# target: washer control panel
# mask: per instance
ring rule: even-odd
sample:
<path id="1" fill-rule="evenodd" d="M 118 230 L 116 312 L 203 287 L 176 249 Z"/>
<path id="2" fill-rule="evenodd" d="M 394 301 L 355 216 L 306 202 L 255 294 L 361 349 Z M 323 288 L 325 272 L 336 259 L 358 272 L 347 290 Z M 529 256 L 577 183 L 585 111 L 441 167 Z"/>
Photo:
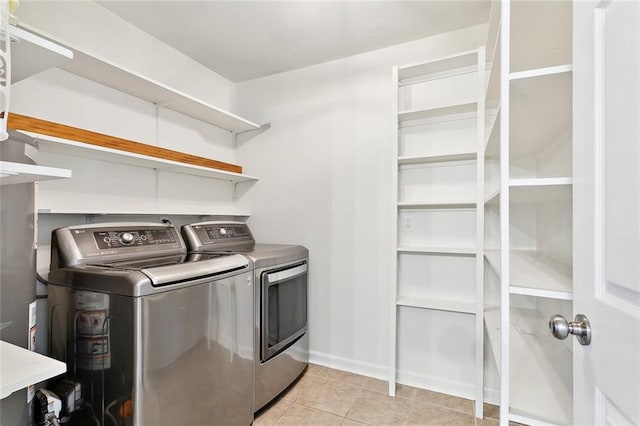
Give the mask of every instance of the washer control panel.
<path id="1" fill-rule="evenodd" d="M 166 244 L 176 244 L 176 236 L 171 229 L 147 229 L 145 230 L 106 230 L 93 233 L 96 244 L 99 249 L 107 249 L 134 246 L 148 246 Z"/>

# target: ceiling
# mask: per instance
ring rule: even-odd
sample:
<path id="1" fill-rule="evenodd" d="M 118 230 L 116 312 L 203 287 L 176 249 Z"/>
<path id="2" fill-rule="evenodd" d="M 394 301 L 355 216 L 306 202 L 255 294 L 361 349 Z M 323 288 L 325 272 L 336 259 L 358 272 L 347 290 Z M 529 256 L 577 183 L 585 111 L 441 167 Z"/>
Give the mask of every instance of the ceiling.
<path id="1" fill-rule="evenodd" d="M 99 0 L 98 3 L 132 24 L 235 83 L 316 64 L 437 34 L 488 22 L 490 0 L 352 1 L 175 1 Z"/>

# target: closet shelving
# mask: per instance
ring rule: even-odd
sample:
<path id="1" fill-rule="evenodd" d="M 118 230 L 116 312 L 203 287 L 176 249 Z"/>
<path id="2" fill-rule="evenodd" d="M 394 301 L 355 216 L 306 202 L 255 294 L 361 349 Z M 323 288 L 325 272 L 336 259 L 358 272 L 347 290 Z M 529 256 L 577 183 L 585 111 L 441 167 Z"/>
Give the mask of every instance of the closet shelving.
<path id="1" fill-rule="evenodd" d="M 93 145 L 67 139 L 25 131 L 18 131 L 34 140 L 41 151 L 116 163 L 152 169 L 185 174 L 235 182 L 255 181 L 259 179 L 249 175 L 204 167 L 140 154 Z"/>
<path id="2" fill-rule="evenodd" d="M 572 85 L 571 40 L 572 2 L 522 2 L 502 0 L 493 4 L 489 34 L 495 34 L 495 40 L 489 40 L 487 45 L 496 45 L 486 92 L 487 105 L 496 105 L 497 117 L 487 116 L 487 135 L 485 151 L 485 265 L 485 327 L 500 377 L 500 425 L 513 421 L 528 424 L 572 424 L 572 361 L 571 344 L 553 339 L 547 328 L 548 317 L 556 312 L 571 317 L 573 293 L 572 272 Z M 491 25 L 498 28 L 492 33 Z"/>
<path id="3" fill-rule="evenodd" d="M 59 66 L 73 59 L 73 55 L 72 51 L 58 44 L 41 37 L 36 33 L 14 26 L 10 26 L 9 31 L 12 40 L 11 49 L 11 79 L 13 84 L 47 69 Z"/>
<path id="4" fill-rule="evenodd" d="M 394 140 L 394 234 L 391 351 L 389 393 L 394 396 L 396 380 L 419 385 L 436 391 L 464 396 L 476 400 L 476 416 L 482 416 L 482 349 L 483 343 L 482 320 L 482 209 L 478 209 L 484 197 L 484 165 L 481 150 L 485 143 L 484 116 L 485 48 L 477 49 L 423 63 L 395 68 L 393 78 L 396 95 L 394 126 L 397 131 Z M 438 330 L 422 338 L 413 338 L 417 334 L 436 327 L 443 322 L 448 326 L 441 329 L 464 330 L 446 337 L 452 342 L 449 351 L 421 346 L 431 339 L 439 340 Z M 418 362 L 406 353 L 422 353 L 430 362 Z M 446 367 L 453 357 L 459 359 L 459 368 Z"/>
<path id="5" fill-rule="evenodd" d="M 71 178 L 71 171 L 66 169 L 40 166 L 22 163 L 9 162 L 5 161 L 0 161 L 0 185 L 5 185 L 27 183 L 46 180 Z"/>
<path id="6" fill-rule="evenodd" d="M 41 37 L 37 34 L 11 25 L 9 31 L 11 39 L 11 77 L 12 83 L 20 81 L 47 69 L 58 66 L 72 59 L 73 55 L 71 51 L 58 44 L 52 42 Z M 71 178 L 71 171 L 67 169 L 40 166 L 30 164 L 0 161 L 0 185 L 7 185 L 57 179 Z"/>
<path id="7" fill-rule="evenodd" d="M 46 37 L 58 45 L 64 45 L 73 52 L 74 59 L 60 66 L 62 69 L 83 77 L 174 111 L 194 118 L 232 132 L 239 132 L 247 130 L 255 130 L 261 128 L 258 124 L 189 95 L 114 62 L 78 48 L 69 45 L 60 40 L 56 40 L 51 34 Z M 42 32 L 25 24 L 20 25 L 26 29 L 37 32 Z"/>

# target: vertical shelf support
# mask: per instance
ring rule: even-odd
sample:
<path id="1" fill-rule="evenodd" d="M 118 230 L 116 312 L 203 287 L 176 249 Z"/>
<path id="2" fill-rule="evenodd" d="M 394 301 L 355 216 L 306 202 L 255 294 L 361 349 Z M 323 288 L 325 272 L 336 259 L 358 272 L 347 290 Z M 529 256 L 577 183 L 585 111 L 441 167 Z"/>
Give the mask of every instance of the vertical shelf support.
<path id="1" fill-rule="evenodd" d="M 477 236 L 476 245 L 476 306 L 475 329 L 476 339 L 475 343 L 476 361 L 476 371 L 475 414 L 477 418 L 483 418 L 484 388 L 484 320 L 482 314 L 484 310 L 484 194 L 484 152 L 485 130 L 485 95 L 486 73 L 486 47 L 480 47 L 478 51 L 478 73 L 477 78 L 478 82 L 477 127 L 476 133 L 477 141 L 477 158 L 476 169 L 477 173 L 476 198 L 476 232 Z"/>
<path id="2" fill-rule="evenodd" d="M 398 276 L 397 272 L 398 254 L 397 248 L 398 246 L 398 226 L 397 222 L 398 218 L 397 202 L 398 188 L 398 160 L 399 127 L 398 114 L 399 110 L 398 105 L 398 67 L 394 66 L 392 70 L 392 81 L 393 89 L 392 106 L 393 134 L 391 162 L 392 169 L 391 196 L 390 204 L 392 209 L 391 215 L 392 221 L 391 225 L 392 235 L 391 253 L 390 254 L 392 261 L 390 282 L 392 283 L 390 293 L 391 306 L 390 323 L 390 348 L 389 357 L 390 361 L 389 376 L 389 396 L 395 396 L 396 390 L 397 350 L 397 304 Z"/>
<path id="3" fill-rule="evenodd" d="M 507 426 L 509 422 L 510 368 L 510 338 L 509 304 L 510 306 L 509 285 L 510 272 L 509 263 L 509 250 L 510 246 L 509 231 L 509 136 L 509 103 L 510 43 L 510 0 L 501 0 L 501 32 L 500 95 L 501 106 L 500 113 L 500 234 L 501 260 L 500 291 L 501 319 L 501 342 L 500 411 L 500 426 Z"/>

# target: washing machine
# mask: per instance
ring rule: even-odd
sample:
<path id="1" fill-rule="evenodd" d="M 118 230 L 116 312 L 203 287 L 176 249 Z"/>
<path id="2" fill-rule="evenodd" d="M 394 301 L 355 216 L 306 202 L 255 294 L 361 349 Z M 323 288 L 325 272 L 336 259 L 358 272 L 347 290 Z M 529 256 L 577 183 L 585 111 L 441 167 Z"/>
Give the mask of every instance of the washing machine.
<path id="1" fill-rule="evenodd" d="M 307 248 L 299 245 L 273 244 L 256 244 L 248 225 L 242 222 L 225 222 L 215 221 L 196 223 L 183 226 L 181 231 L 190 253 L 194 257 L 214 254 L 241 254 L 250 259 L 253 268 L 254 286 L 254 355 L 255 391 L 254 411 L 257 411 L 271 401 L 297 379 L 304 371 L 308 365 L 309 354 L 308 325 L 308 269 L 309 257 Z"/>
<path id="2" fill-rule="evenodd" d="M 108 223 L 64 227 L 53 231 L 49 297 L 52 356 L 67 363 L 66 385 L 73 390 L 72 402 L 63 414 L 68 424 L 133 425 L 249 425 L 253 422 L 254 368 L 253 266 L 243 255 L 209 254 L 193 260 L 187 256 L 186 247 L 177 228 L 169 224 L 141 223 Z"/>

